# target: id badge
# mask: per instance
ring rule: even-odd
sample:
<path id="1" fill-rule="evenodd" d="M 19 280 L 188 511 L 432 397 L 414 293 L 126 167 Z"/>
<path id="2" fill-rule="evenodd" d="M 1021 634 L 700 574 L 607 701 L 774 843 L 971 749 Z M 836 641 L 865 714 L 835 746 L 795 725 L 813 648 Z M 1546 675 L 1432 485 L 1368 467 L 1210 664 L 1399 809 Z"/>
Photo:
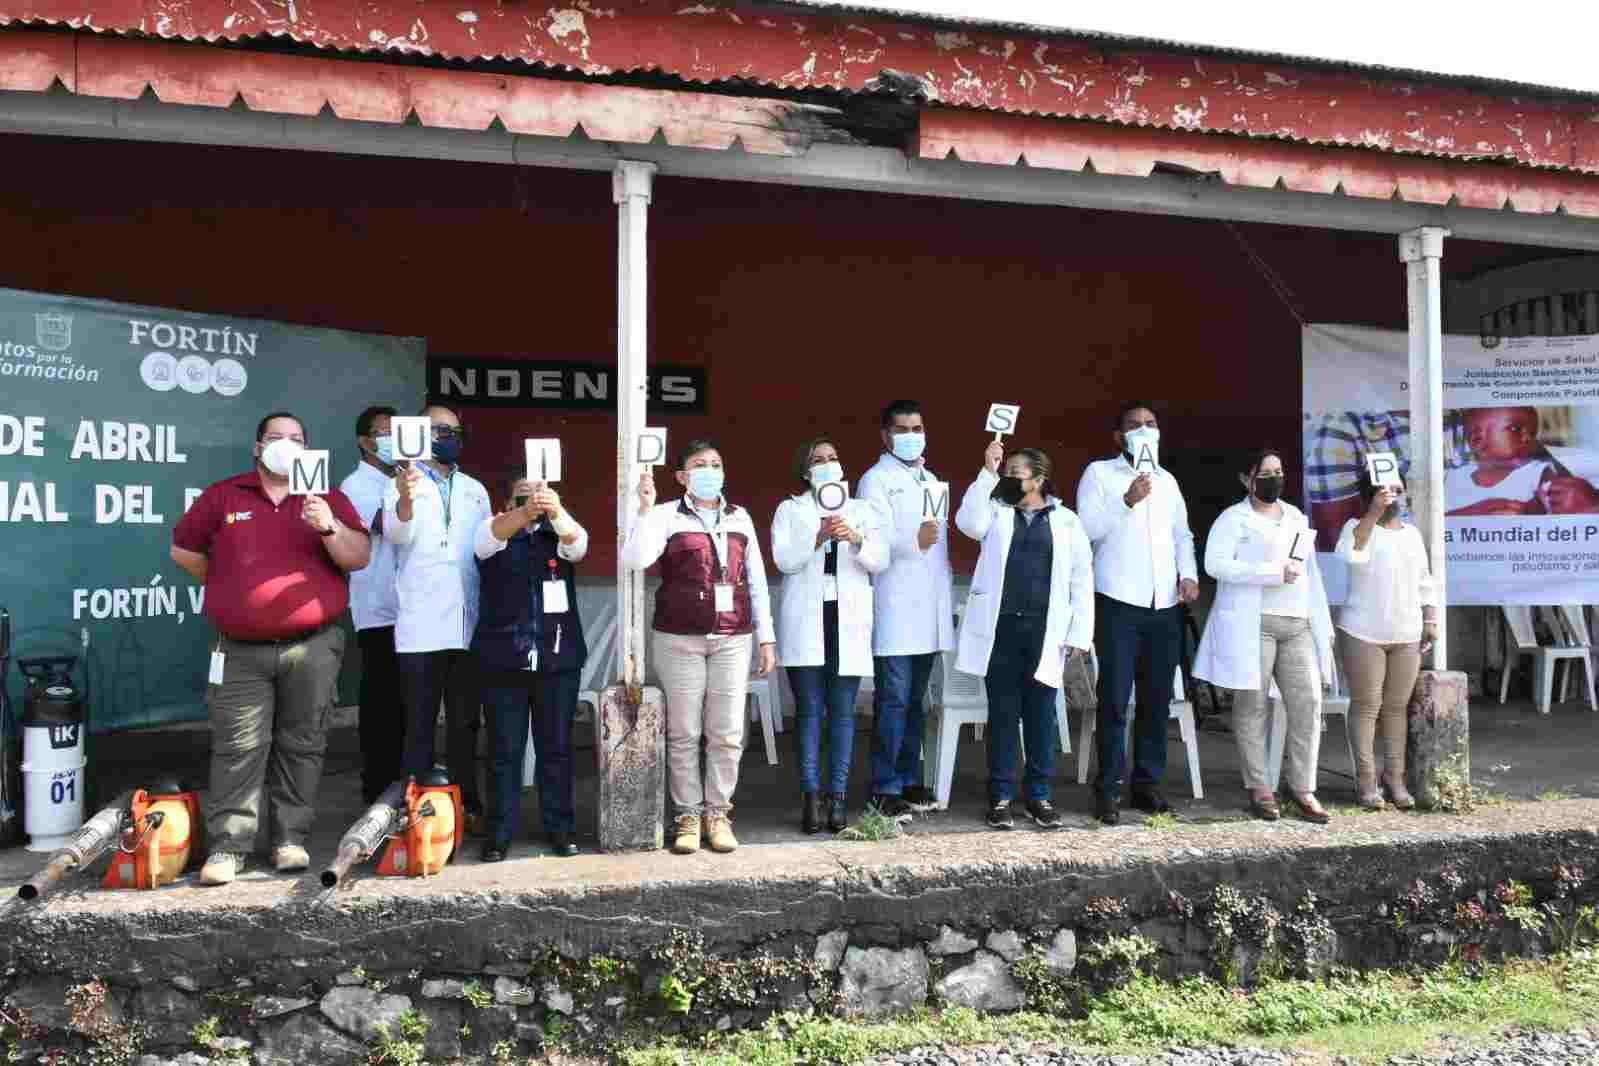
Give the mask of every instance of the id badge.
<path id="1" fill-rule="evenodd" d="M 542 596 L 543 610 L 545 614 L 563 614 L 570 611 L 566 586 L 563 580 L 544 580 Z"/>
<path id="2" fill-rule="evenodd" d="M 538 650 L 536 646 L 529 649 L 528 658 L 528 664 L 527 669 L 530 671 L 536 671 L 538 668 Z"/>
<path id="3" fill-rule="evenodd" d="M 735 610 L 734 604 L 733 585 L 724 583 L 717 583 L 714 588 L 714 603 L 716 614 L 729 613 Z"/>
<path id="4" fill-rule="evenodd" d="M 219 686 L 223 684 L 225 669 L 225 654 L 218 649 L 211 652 L 208 679 L 209 684 Z"/>
<path id="5" fill-rule="evenodd" d="M 824 575 L 823 594 L 823 602 L 834 602 L 838 600 L 838 585 L 836 575 Z"/>

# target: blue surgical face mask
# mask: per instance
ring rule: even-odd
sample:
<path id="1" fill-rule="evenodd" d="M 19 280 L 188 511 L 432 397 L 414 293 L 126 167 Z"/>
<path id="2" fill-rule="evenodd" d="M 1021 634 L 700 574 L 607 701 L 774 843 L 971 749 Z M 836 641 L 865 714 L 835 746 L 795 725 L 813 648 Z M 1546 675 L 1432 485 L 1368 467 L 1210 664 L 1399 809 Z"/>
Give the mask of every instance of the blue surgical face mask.
<path id="1" fill-rule="evenodd" d="M 432 447 L 433 459 L 451 466 L 455 465 L 459 459 L 462 447 L 462 442 L 459 438 L 451 437 L 434 440 Z"/>
<path id="2" fill-rule="evenodd" d="M 701 500 L 715 500 L 720 498 L 724 487 L 725 475 L 723 469 L 715 467 L 698 467 L 688 471 L 687 486 L 690 495 Z"/>
<path id="3" fill-rule="evenodd" d="M 913 462 L 922 457 L 926 446 L 926 435 L 922 432 L 901 432 L 891 434 L 892 452 L 896 458 L 904 462 Z"/>
<path id="4" fill-rule="evenodd" d="M 391 435 L 384 435 L 375 437 L 377 458 L 382 462 L 389 465 L 394 464 L 393 439 Z"/>
<path id="5" fill-rule="evenodd" d="M 811 484 L 815 486 L 843 480 L 844 475 L 841 463 L 835 460 L 814 465 L 810 468 L 809 476 Z"/>

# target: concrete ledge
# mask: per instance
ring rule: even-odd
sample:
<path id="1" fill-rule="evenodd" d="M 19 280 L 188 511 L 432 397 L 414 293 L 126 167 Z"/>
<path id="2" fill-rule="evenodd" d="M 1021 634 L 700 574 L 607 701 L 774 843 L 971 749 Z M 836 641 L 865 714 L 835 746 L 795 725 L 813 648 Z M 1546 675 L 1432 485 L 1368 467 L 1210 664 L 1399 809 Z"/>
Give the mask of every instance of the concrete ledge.
<path id="1" fill-rule="evenodd" d="M 1320 897 L 1336 925 L 1355 926 L 1417 879 L 1448 868 L 1473 889 L 1514 878 L 1537 888 L 1550 883 L 1561 862 L 1599 873 L 1599 800 L 1572 800 L 1516 806 L 1465 817 L 1382 814 L 1342 817 L 1331 831 L 1299 823 L 1231 823 L 1160 830 L 1129 826 L 1092 832 L 992 834 L 959 839 L 910 837 L 880 844 L 812 843 L 747 848 L 732 856 L 641 854 L 460 867 L 428 880 L 378 879 L 366 871 L 327 893 L 310 877 L 294 880 L 256 873 L 225 889 L 176 884 L 154 892 L 102 892 L 86 877 L 41 904 L 0 907 L 0 965 L 24 973 L 94 976 L 137 984 L 185 973 L 203 987 L 248 974 L 262 980 L 326 981 L 349 967 L 470 973 L 492 964 L 529 960 L 551 948 L 575 959 L 599 952 L 624 957 L 645 952 L 677 928 L 698 931 L 715 951 L 735 953 L 769 941 L 839 930 L 888 947 L 936 936 L 938 928 L 1014 928 L 1072 924 L 1096 897 L 1120 898 L 1131 915 L 1150 919 L 1167 913 L 1169 892 L 1199 900 L 1220 884 L 1274 899 L 1285 911 L 1308 890 Z"/>

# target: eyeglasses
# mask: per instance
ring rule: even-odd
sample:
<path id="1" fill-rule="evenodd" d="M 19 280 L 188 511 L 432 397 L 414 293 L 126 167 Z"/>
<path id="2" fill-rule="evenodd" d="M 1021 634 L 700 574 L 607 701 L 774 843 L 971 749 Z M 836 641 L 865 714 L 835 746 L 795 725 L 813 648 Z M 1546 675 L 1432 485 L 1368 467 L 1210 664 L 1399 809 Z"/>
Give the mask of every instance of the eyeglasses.
<path id="1" fill-rule="evenodd" d="M 434 440 L 457 439 L 464 439 L 465 434 L 463 428 L 440 425 L 432 425 L 432 436 Z"/>

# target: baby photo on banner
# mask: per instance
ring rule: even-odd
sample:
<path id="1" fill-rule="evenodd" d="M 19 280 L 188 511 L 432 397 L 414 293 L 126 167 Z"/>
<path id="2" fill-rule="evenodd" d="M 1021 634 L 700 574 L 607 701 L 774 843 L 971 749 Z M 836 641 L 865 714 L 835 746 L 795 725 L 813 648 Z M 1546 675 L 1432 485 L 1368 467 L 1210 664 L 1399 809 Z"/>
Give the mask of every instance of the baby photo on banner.
<path id="1" fill-rule="evenodd" d="M 1449 601 L 1459 605 L 1599 603 L 1599 336 L 1498 338 L 1473 335 L 1445 335 L 1443 367 L 1446 541 Z M 1408 484 L 1412 459 L 1408 396 L 1408 339 L 1405 332 L 1339 325 L 1308 325 L 1303 334 L 1305 504 L 1322 554 L 1331 552 L 1344 525 L 1364 513 L 1360 482 L 1370 454 L 1393 453 Z M 1342 601 L 1343 568 L 1334 556 L 1321 555 L 1331 600 Z"/>

